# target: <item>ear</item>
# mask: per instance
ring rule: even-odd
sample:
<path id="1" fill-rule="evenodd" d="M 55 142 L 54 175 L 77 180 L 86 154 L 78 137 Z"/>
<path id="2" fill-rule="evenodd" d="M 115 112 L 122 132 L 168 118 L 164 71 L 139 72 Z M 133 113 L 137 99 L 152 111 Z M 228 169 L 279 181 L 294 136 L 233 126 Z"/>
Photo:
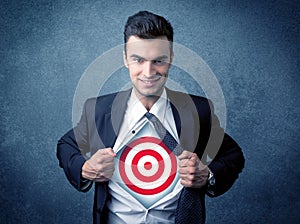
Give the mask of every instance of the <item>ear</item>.
<path id="1" fill-rule="evenodd" d="M 127 56 L 124 50 L 123 53 L 123 61 L 126 68 L 128 68 Z"/>

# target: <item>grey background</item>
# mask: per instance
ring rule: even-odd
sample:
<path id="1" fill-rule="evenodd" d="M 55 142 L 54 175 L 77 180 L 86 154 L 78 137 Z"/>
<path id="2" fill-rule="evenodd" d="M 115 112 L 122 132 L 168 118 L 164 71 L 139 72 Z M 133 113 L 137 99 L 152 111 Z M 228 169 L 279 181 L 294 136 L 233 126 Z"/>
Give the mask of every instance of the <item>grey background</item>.
<path id="1" fill-rule="evenodd" d="M 218 79 L 223 91 L 227 107 L 227 132 L 234 137 L 244 150 L 246 161 L 246 167 L 235 185 L 226 194 L 214 199 L 207 198 L 207 223 L 296 223 L 299 218 L 299 114 L 300 110 L 299 99 L 299 38 L 299 1 L 151 1 L 14 1 L 2 0 L 0 4 L 1 38 L 0 52 L 1 56 L 0 75 L 1 84 L 0 167 L 0 194 L 1 200 L 0 219 L 2 223 L 91 223 L 93 192 L 80 193 L 71 187 L 58 165 L 55 153 L 56 142 L 72 125 L 72 100 L 79 79 L 90 63 L 100 55 L 123 41 L 122 31 L 127 16 L 144 9 L 163 15 L 170 20 L 175 30 L 175 41 L 197 52 L 208 64 Z M 191 79 L 184 79 L 175 71 L 178 80 L 193 93 L 199 92 Z M 117 89 L 118 83 L 112 77 L 113 85 L 106 85 L 106 89 L 100 90 L 105 93 Z M 127 73 L 121 69 L 122 80 L 126 80 Z"/>

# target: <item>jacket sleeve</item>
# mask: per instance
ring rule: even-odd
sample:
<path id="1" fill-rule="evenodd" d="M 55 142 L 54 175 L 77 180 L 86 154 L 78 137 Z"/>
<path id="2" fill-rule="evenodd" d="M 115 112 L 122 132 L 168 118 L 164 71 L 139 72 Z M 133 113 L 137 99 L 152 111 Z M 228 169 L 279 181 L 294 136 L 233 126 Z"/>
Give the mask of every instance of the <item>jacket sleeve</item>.
<path id="1" fill-rule="evenodd" d="M 208 166 L 214 175 L 215 181 L 215 185 L 213 189 L 213 194 L 208 192 L 207 194 L 212 197 L 218 196 L 224 193 L 229 190 L 236 180 L 244 167 L 245 159 L 242 150 L 239 146 L 229 135 L 225 133 L 223 129 L 220 125 L 219 121 L 217 117 L 214 113 L 214 110 L 211 102 L 209 102 L 210 106 L 211 115 L 210 130 L 210 134 L 207 147 L 209 148 L 209 150 L 213 155 L 213 159 Z"/>
<path id="2" fill-rule="evenodd" d="M 88 125 L 86 115 L 86 103 L 85 103 L 83 112 L 80 120 L 76 127 L 67 132 L 58 142 L 57 147 L 57 157 L 59 161 L 59 166 L 63 169 L 66 176 L 70 183 L 79 191 L 88 191 L 92 185 L 92 181 L 88 181 L 81 176 L 82 167 L 86 160 L 84 154 L 89 150 L 88 133 Z"/>
<path id="3" fill-rule="evenodd" d="M 238 145 L 229 135 L 225 133 L 223 141 L 221 145 L 217 154 L 213 160 L 208 166 L 214 175 L 216 181 L 214 191 L 213 189 L 214 194 L 208 194 L 209 196 L 214 197 L 218 196 L 228 191 L 238 177 L 240 173 L 244 167 L 245 159 L 241 149 Z"/>

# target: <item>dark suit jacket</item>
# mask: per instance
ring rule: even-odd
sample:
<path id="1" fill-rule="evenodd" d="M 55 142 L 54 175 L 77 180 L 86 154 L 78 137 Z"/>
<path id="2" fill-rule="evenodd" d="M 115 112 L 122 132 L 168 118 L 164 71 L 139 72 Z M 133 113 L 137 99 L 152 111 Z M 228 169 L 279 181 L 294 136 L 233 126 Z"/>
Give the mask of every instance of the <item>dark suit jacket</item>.
<path id="1" fill-rule="evenodd" d="M 212 104 L 206 98 L 195 96 L 173 91 L 167 89 L 167 95 L 170 100 L 178 134 L 182 146 L 185 149 L 196 152 L 199 158 L 202 158 L 202 162 L 206 163 L 207 156 L 215 159 L 208 165 L 216 179 L 216 184 L 214 190 L 214 195 L 208 194 L 213 197 L 220 195 L 227 191 L 238 177 L 244 166 L 244 158 L 241 149 L 237 144 L 229 135 L 225 134 L 219 124 L 218 120 L 214 114 Z M 89 152 L 92 154 L 102 148 L 113 147 L 118 134 L 126 108 L 127 103 L 131 90 L 126 91 L 90 99 L 86 101 L 81 118 L 77 126 L 64 135 L 59 141 L 57 147 L 57 156 L 59 160 L 59 165 L 63 168 L 66 175 L 71 184 L 79 191 L 83 191 L 82 186 L 86 183 L 81 176 L 81 170 L 85 160 L 83 154 Z M 103 183 L 95 183 L 95 189 L 93 215 L 94 223 L 106 223 L 107 217 L 107 213 L 106 202 L 109 197 L 108 190 L 108 182 Z M 205 215 L 204 196 L 207 189 L 199 189 L 199 196 L 203 203 L 202 209 Z M 89 190 L 90 187 L 84 190 Z"/>

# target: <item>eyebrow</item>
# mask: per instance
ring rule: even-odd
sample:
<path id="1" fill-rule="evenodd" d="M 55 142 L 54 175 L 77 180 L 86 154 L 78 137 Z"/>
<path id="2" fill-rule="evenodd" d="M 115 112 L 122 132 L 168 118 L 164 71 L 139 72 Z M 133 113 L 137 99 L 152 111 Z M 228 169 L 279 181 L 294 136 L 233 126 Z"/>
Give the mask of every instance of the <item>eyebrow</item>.
<path id="1" fill-rule="evenodd" d="M 163 56 L 158 56 L 158 57 L 151 60 L 152 61 L 157 60 L 168 59 L 169 57 L 165 55 L 161 55 Z M 138 55 L 134 54 L 133 54 L 129 57 L 132 58 L 139 58 L 140 59 L 148 61 L 146 59 Z"/>

